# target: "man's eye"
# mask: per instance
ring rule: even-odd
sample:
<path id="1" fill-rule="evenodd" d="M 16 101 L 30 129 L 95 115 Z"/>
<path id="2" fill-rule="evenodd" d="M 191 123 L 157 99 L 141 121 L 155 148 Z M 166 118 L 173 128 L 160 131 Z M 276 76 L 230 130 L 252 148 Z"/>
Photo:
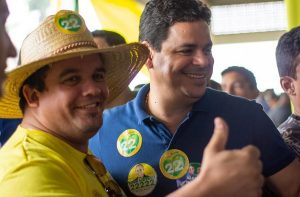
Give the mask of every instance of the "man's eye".
<path id="1" fill-rule="evenodd" d="M 94 74 L 93 77 L 95 81 L 103 81 L 105 78 L 105 74 L 103 72 L 99 73 L 101 72 Z"/>
<path id="2" fill-rule="evenodd" d="M 182 49 L 184 50 L 179 50 L 178 52 L 185 55 L 188 55 L 193 53 L 193 50 L 191 49 Z"/>
<path id="3" fill-rule="evenodd" d="M 212 52 L 212 48 L 207 48 L 203 50 L 205 51 L 204 52 L 207 54 L 211 54 Z"/>
<path id="4" fill-rule="evenodd" d="M 63 83 L 66 84 L 73 85 L 77 83 L 80 79 L 80 78 L 76 76 L 71 76 L 73 77 L 70 77 L 64 80 Z"/>

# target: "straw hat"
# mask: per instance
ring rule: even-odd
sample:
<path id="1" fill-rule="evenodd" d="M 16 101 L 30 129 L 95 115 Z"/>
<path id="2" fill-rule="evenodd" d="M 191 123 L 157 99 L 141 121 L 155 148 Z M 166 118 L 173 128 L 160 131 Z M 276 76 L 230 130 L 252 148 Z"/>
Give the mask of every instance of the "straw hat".
<path id="1" fill-rule="evenodd" d="M 134 43 L 116 46 L 108 48 L 98 49 L 89 30 L 88 30 L 82 17 L 74 11 L 62 10 L 55 15 L 47 17 L 43 23 L 25 38 L 21 48 L 21 64 L 11 71 L 7 73 L 7 78 L 4 83 L 4 94 L 0 101 L 0 118 L 21 118 L 23 115 L 19 107 L 19 91 L 24 81 L 33 73 L 45 65 L 79 56 L 100 53 L 106 70 L 106 79 L 109 89 L 109 95 L 108 102 L 112 100 L 116 97 L 127 87 L 130 82 L 139 71 L 147 59 L 149 52 L 147 48 L 143 45 L 138 43 Z"/>

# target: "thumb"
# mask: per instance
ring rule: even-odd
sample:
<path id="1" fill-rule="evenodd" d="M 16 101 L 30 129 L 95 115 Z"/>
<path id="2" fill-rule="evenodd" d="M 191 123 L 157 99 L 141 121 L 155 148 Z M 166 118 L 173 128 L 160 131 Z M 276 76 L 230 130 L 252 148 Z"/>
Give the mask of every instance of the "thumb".
<path id="1" fill-rule="evenodd" d="M 214 121 L 215 129 L 214 127 L 214 132 L 208 144 L 205 149 L 205 151 L 204 153 L 206 157 L 210 155 L 213 155 L 225 149 L 225 146 L 227 142 L 228 136 L 228 127 L 225 121 L 221 118 L 217 117 Z"/>

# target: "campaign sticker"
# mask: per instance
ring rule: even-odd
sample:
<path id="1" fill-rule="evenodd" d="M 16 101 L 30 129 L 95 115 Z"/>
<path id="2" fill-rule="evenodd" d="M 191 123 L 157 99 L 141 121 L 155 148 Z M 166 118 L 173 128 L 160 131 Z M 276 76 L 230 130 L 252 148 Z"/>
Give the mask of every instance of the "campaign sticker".
<path id="1" fill-rule="evenodd" d="M 160 169 L 163 175 L 168 178 L 171 179 L 175 180 L 180 178 L 184 176 L 187 172 L 189 168 L 189 161 L 187 156 L 183 151 L 176 149 L 172 149 L 167 151 L 161 156 L 159 164 L 160 165 Z"/>
<path id="2" fill-rule="evenodd" d="M 66 34 L 74 34 L 83 32 L 86 28 L 86 27 L 82 18 L 76 12 L 70 11 L 62 10 L 55 15 L 55 24 L 59 31 L 60 31 Z"/>
<path id="3" fill-rule="evenodd" d="M 154 189 L 157 183 L 157 175 L 155 171 L 149 164 L 144 163 L 140 163 L 132 167 L 128 175 L 128 187 L 129 189 L 134 195 L 139 196 L 144 196 L 150 194 Z"/>
<path id="4" fill-rule="evenodd" d="M 142 137 L 139 131 L 138 131 L 134 129 L 126 129 L 118 138 L 117 143 L 117 147 L 118 151 L 121 155 L 125 157 L 129 157 L 134 155 L 140 150 L 142 143 Z"/>
<path id="5" fill-rule="evenodd" d="M 201 167 L 200 163 L 192 162 L 189 166 L 188 171 L 184 176 L 179 179 L 176 180 L 177 186 L 179 188 L 190 182 L 195 179 L 200 172 Z"/>

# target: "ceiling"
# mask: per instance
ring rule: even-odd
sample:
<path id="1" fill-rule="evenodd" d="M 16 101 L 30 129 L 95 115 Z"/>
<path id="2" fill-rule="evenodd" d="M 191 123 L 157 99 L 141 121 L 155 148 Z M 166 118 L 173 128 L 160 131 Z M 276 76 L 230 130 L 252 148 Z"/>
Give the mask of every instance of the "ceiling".
<path id="1" fill-rule="evenodd" d="M 271 2 L 280 1 L 284 1 L 282 0 L 203 0 L 203 2 L 204 2 L 211 6 L 222 5 L 226 5 L 239 4 L 254 3 Z"/>
<path id="2" fill-rule="evenodd" d="M 227 43 L 250 42 L 262 41 L 273 40 L 277 40 L 284 32 L 283 30 L 279 30 L 277 31 L 257 32 L 241 33 L 237 34 L 217 35 L 212 35 L 212 37 L 214 41 L 214 43 L 222 44 Z M 255 3 L 272 2 L 281 2 L 284 0 L 200 0 L 202 1 L 211 7 L 216 6 L 232 5 L 243 4 Z M 144 4 L 150 0 L 137 0 L 137 1 L 142 3 L 143 4 Z"/>
<path id="3" fill-rule="evenodd" d="M 211 6 L 222 5 L 228 5 L 237 4 L 254 3 L 269 2 L 282 1 L 284 0 L 202 0 L 202 1 Z M 137 1 L 142 3 L 144 4 L 149 1 L 147 0 L 137 0 Z"/>

